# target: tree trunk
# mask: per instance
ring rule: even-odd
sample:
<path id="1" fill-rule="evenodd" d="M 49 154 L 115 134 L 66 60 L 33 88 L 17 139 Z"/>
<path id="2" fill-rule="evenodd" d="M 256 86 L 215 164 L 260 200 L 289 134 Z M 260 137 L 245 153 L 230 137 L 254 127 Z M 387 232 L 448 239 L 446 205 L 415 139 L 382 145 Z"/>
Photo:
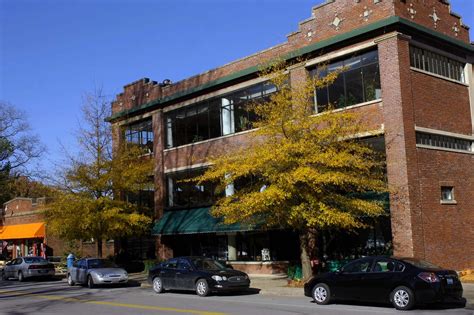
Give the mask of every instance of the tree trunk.
<path id="1" fill-rule="evenodd" d="M 97 256 L 98 258 L 102 258 L 102 238 L 97 238 Z"/>
<path id="2" fill-rule="evenodd" d="M 313 268 L 312 270 L 311 260 L 317 258 L 316 233 L 316 229 L 307 229 L 300 231 L 299 237 L 300 243 L 300 250 L 301 254 L 300 256 L 302 268 L 302 273 L 303 281 L 309 280 L 313 274 Z"/>

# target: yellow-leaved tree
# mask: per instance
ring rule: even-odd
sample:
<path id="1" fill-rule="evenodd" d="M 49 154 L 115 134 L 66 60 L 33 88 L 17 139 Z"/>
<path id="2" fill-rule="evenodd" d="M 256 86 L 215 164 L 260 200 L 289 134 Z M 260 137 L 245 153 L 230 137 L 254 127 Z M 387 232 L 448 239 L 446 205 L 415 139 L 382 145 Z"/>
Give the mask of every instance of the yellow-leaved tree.
<path id="1" fill-rule="evenodd" d="M 109 104 L 98 90 L 95 94 L 87 95 L 83 108 L 84 123 L 78 133 L 78 139 L 81 149 L 75 156 L 69 154 L 67 163 L 58 182 L 60 190 L 45 212 L 46 221 L 49 232 L 66 240 L 88 240 L 93 238 L 96 243 L 98 257 L 102 257 L 102 244 L 104 240 L 133 235 L 138 235 L 149 230 L 152 221 L 153 209 L 149 209 L 148 213 L 142 208 L 119 197 L 121 193 L 137 193 L 149 184 L 149 179 L 153 171 L 153 160 L 148 156 L 144 156 L 144 150 L 137 146 L 125 145 L 112 152 L 111 134 L 110 127 L 105 120 L 110 114 L 109 109 Z"/>
<path id="2" fill-rule="evenodd" d="M 363 127 L 357 116 L 346 111 L 329 110 L 316 115 L 313 99 L 314 90 L 331 84 L 338 77 L 338 70 L 321 78 L 316 76 L 290 85 L 285 64 L 277 60 L 264 68 L 261 74 L 279 89 L 267 102 L 252 104 L 251 108 L 259 118 L 253 126 L 257 128 L 247 135 L 251 138 L 248 145 L 230 148 L 223 154 L 210 158 L 211 166 L 198 180 L 202 182 L 210 181 L 216 182 L 221 190 L 237 181 L 247 181 L 246 185 L 232 195 L 220 198 L 212 208 L 212 215 L 224 218 L 224 223 L 231 224 L 238 222 L 258 224 L 265 228 L 282 228 L 293 229 L 299 232 L 303 279 L 309 278 L 312 274 L 309 256 L 318 230 L 329 228 L 356 229 L 364 226 L 363 218 L 379 216 L 384 213 L 384 205 L 380 201 L 363 199 L 362 194 L 368 192 L 386 192 L 383 157 L 357 137 Z"/>

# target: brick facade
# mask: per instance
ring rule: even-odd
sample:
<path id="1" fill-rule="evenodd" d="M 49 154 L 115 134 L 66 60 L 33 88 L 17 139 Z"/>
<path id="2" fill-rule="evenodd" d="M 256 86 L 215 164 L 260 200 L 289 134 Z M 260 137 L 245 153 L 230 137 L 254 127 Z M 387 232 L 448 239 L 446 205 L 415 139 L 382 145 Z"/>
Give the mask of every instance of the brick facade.
<path id="1" fill-rule="evenodd" d="M 118 127 L 144 117 L 153 117 L 155 168 L 155 202 L 157 218 L 161 217 L 166 198 L 165 172 L 205 163 L 207 157 L 234 146 L 245 146 L 249 139 L 246 132 L 231 135 L 165 150 L 164 113 L 170 109 L 194 103 L 220 92 L 257 78 L 256 66 L 277 56 L 285 58 L 291 63 L 297 57 L 303 56 L 308 63 L 289 68 L 291 81 L 295 83 L 305 77 L 318 61 L 332 60 L 344 55 L 349 57 L 356 52 L 371 49 L 378 49 L 382 99 L 348 109 L 359 113 L 367 133 L 384 134 L 387 162 L 387 176 L 390 189 L 391 221 L 395 256 L 413 256 L 456 269 L 474 267 L 474 254 L 461 245 L 474 242 L 474 231 L 471 227 L 474 220 L 474 156 L 473 152 L 450 152 L 446 150 L 419 147 L 416 141 L 416 128 L 428 128 L 436 131 L 470 137 L 474 142 L 473 121 L 474 101 L 470 95 L 474 49 L 469 43 L 469 32 L 459 16 L 451 12 L 448 0 L 330 0 L 312 9 L 310 18 L 300 23 L 297 31 L 288 35 L 287 42 L 223 66 L 170 85 L 164 86 L 148 79 L 142 79 L 127 85 L 112 104 L 112 122 L 116 142 L 120 137 Z M 464 84 L 412 69 L 410 65 L 410 46 L 414 43 L 465 61 L 468 80 Z M 440 202 L 440 186 L 453 186 L 457 203 L 447 205 Z M 163 257 L 172 256 L 172 251 L 166 244 L 166 240 L 158 238 L 157 243 L 158 256 Z"/>
<path id="2" fill-rule="evenodd" d="M 26 224 L 33 223 L 40 223 L 44 222 L 44 212 L 47 208 L 48 204 L 47 198 L 15 198 L 5 203 L 3 210 L 0 214 L 0 232 L 3 227 Z M 46 234 L 42 242 L 47 245 L 48 249 L 47 252 L 48 256 L 63 256 L 67 254 L 70 249 L 66 242 L 48 233 L 48 229 L 46 224 Z M 77 243 L 78 251 L 77 255 L 95 257 L 97 252 L 95 243 L 78 242 Z M 104 242 L 103 247 L 103 253 L 104 257 L 114 254 L 114 244 L 110 243 Z M 24 240 L 12 240 L 17 244 L 25 243 Z"/>

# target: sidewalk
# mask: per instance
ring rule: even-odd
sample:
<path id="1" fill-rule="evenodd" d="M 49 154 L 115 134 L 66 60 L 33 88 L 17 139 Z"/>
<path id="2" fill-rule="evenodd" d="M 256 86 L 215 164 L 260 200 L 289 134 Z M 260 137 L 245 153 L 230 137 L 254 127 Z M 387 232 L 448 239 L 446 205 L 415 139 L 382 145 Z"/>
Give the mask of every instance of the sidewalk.
<path id="1" fill-rule="evenodd" d="M 282 276 L 273 277 L 257 275 L 250 275 L 251 283 L 251 288 L 258 289 L 260 290 L 260 294 L 264 295 L 283 296 L 296 296 L 303 297 L 304 295 L 303 288 L 287 287 L 287 281 L 286 277 Z M 474 309 L 474 283 L 463 283 L 464 293 L 463 294 L 467 301 L 466 307 L 470 309 Z M 140 282 L 142 287 L 152 287 L 147 282 L 147 275 L 143 273 L 137 273 L 135 274 L 129 274 L 130 280 Z"/>
<path id="2" fill-rule="evenodd" d="M 251 288 L 258 289 L 260 290 L 260 294 L 266 295 L 287 296 L 303 296 L 303 288 L 299 288 L 287 287 L 287 280 L 285 276 L 277 275 L 279 276 L 274 276 L 250 275 L 251 283 Z M 147 275 L 143 273 L 133 273 L 129 275 L 129 280 L 135 282 L 140 282 L 142 287 L 152 287 L 147 281 Z"/>

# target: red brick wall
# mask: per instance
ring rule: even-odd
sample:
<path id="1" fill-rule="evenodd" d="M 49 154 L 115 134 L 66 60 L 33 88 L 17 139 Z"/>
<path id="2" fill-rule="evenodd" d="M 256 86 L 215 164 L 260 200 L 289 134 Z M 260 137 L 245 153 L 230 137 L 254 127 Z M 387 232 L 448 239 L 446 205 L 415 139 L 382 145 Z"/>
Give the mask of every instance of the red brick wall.
<path id="1" fill-rule="evenodd" d="M 417 163 L 419 170 L 418 177 L 421 193 L 420 200 L 422 207 L 422 216 L 424 236 L 423 242 L 425 247 L 425 258 L 439 265 L 459 270 L 470 268 L 474 268 L 474 252 L 471 248 L 474 238 L 474 156 L 470 154 L 462 154 L 419 148 L 417 152 Z M 442 185 L 454 187 L 455 199 L 458 203 L 454 205 L 440 204 L 440 189 Z"/>
<path id="2" fill-rule="evenodd" d="M 298 31 L 293 33 L 288 36 L 288 42 L 294 49 L 306 46 L 311 43 L 320 41 L 364 26 L 394 15 L 395 10 L 392 1 L 381 1 L 375 4 L 373 0 L 336 0 L 336 1 L 314 7 L 312 11 L 312 17 L 300 23 Z M 333 23 L 336 16 L 342 21 L 337 27 Z M 365 11 L 369 12 L 367 16 L 363 15 Z"/>
<path id="3" fill-rule="evenodd" d="M 471 112 L 470 108 L 468 87 L 464 85 L 448 81 L 415 71 L 412 71 L 411 75 L 412 95 L 415 111 L 415 122 L 417 126 L 435 129 L 468 135 L 472 134 Z"/>
<path id="4" fill-rule="evenodd" d="M 418 185 L 415 184 L 417 171 L 416 167 L 414 119 L 413 108 L 410 90 L 410 83 L 408 79 L 410 77 L 409 46 L 408 39 L 402 35 L 395 35 L 379 43 L 379 55 L 382 89 L 387 163 L 387 174 L 390 191 L 391 216 L 394 253 L 401 256 L 415 256 L 422 251 L 418 226 L 420 226 L 420 211 L 417 196 L 419 196 Z"/>
<path id="5" fill-rule="evenodd" d="M 432 0 L 428 1 L 424 0 L 409 0 L 404 2 L 399 0 L 395 0 L 395 13 L 396 15 L 435 30 L 449 36 L 470 44 L 469 35 L 469 31 L 467 27 L 463 26 L 460 18 L 451 12 L 449 2 L 445 0 Z M 440 19 L 436 24 L 436 28 L 433 18 L 429 15 L 433 15 L 434 9 Z M 456 33 L 454 30 L 455 25 L 460 30 Z M 413 12 L 417 12 L 414 14 L 410 14 Z"/>

